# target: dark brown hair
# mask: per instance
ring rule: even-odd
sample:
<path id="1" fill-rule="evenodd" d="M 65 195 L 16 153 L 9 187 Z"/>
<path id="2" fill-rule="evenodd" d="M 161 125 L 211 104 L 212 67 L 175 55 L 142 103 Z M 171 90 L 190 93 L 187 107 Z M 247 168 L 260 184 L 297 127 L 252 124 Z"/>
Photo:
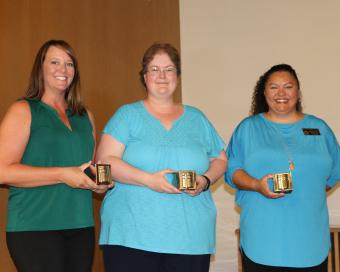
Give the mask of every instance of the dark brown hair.
<path id="1" fill-rule="evenodd" d="M 146 87 L 144 76 L 147 72 L 149 63 L 151 62 L 156 54 L 163 53 L 167 54 L 175 66 L 177 74 L 179 77 L 181 73 L 181 69 L 180 56 L 176 48 L 171 45 L 172 44 L 166 43 L 154 43 L 146 50 L 143 56 L 142 63 L 142 67 L 139 73 L 140 77 L 140 80 L 144 87 Z"/>
<path id="2" fill-rule="evenodd" d="M 73 62 L 74 68 L 74 77 L 70 85 L 67 89 L 65 93 L 65 99 L 68 105 L 68 108 L 72 110 L 72 114 L 77 114 L 81 115 L 85 112 L 85 108 L 81 101 L 80 86 L 80 76 L 78 67 L 78 63 L 73 49 L 66 41 L 62 40 L 49 40 L 42 45 L 37 54 L 33 65 L 30 77 L 28 86 L 24 98 L 28 98 L 32 99 L 41 100 L 44 93 L 43 65 L 48 49 L 52 46 L 58 47 L 63 50 L 69 55 Z"/>
<path id="3" fill-rule="evenodd" d="M 268 112 L 269 108 L 264 94 L 265 90 L 265 87 L 269 78 L 273 73 L 278 72 L 287 72 L 295 79 L 297 83 L 298 89 L 300 92 L 300 83 L 297 75 L 296 72 L 290 65 L 286 64 L 281 64 L 273 66 L 261 76 L 260 77 L 255 86 L 252 98 L 252 101 L 250 113 L 252 115 L 258 114 L 259 113 Z M 302 112 L 302 110 L 301 99 L 299 98 L 296 105 L 296 109 L 298 112 Z"/>

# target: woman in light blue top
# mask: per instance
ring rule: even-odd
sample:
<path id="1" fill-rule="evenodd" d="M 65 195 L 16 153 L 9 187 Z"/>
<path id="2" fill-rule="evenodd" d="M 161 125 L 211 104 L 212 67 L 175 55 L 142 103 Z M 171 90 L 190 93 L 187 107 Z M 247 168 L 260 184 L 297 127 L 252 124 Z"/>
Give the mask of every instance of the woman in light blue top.
<path id="1" fill-rule="evenodd" d="M 117 184 L 105 197 L 101 211 L 101 223 L 100 243 L 103 247 L 105 271 L 146 271 L 151 272 L 174 271 L 199 272 L 208 271 L 210 255 L 215 249 L 215 228 L 216 210 L 208 187 L 222 176 L 226 169 L 227 160 L 224 150 L 224 144 L 214 128 L 202 112 L 193 107 L 176 103 L 173 96 L 180 73 L 180 60 L 177 50 L 169 44 L 153 44 L 144 54 L 140 75 L 147 92 L 146 99 L 120 107 L 106 125 L 98 147 L 97 160 L 111 164 L 113 177 Z M 172 184 L 175 170 L 194 170 L 197 174 L 197 190 L 181 192 Z"/>
<path id="2" fill-rule="evenodd" d="M 225 177 L 227 182 L 237 189 L 236 200 L 241 209 L 240 228 L 241 247 L 243 254 L 244 271 L 327 271 L 327 257 L 330 246 L 328 212 L 326 200 L 326 188 L 334 186 L 340 179 L 340 171 L 339 146 L 333 133 L 324 121 L 312 115 L 302 113 L 300 98 L 300 83 L 294 70 L 290 65 L 283 64 L 274 66 L 259 79 L 253 96 L 252 115 L 241 122 L 234 132 L 227 149 L 229 161 L 228 169 Z M 285 173 L 292 178 L 292 190 L 291 194 L 273 193 L 273 176 L 279 173 Z"/>

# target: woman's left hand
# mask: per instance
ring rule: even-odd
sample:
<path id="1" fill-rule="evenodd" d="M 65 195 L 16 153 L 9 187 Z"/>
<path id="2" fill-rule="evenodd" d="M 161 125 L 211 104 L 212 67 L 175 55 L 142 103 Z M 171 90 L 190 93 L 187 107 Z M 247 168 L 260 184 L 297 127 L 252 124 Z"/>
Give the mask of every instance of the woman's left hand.
<path id="1" fill-rule="evenodd" d="M 109 184 L 111 185 L 98 185 L 96 189 L 92 190 L 94 192 L 99 194 L 103 194 L 104 193 L 108 190 L 114 187 L 114 183 Z"/>
<path id="2" fill-rule="evenodd" d="M 203 177 L 199 175 L 196 176 L 196 181 L 197 185 L 195 190 L 185 190 L 184 192 L 192 196 L 196 196 L 200 194 L 206 188 L 207 184 L 207 180 Z"/>

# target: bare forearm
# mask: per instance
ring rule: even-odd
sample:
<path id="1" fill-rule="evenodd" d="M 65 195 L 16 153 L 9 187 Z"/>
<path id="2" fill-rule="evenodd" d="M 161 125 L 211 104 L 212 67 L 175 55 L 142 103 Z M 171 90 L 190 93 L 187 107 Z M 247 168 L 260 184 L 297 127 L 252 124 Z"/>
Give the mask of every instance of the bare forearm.
<path id="1" fill-rule="evenodd" d="M 110 156 L 103 160 L 104 163 L 107 163 L 111 165 L 111 171 L 113 179 L 124 183 L 143 186 L 147 186 L 150 180 L 151 176 L 152 175 L 144 171 L 138 169 L 132 166 L 121 159 L 117 157 L 113 156 Z"/>
<path id="2" fill-rule="evenodd" d="M 14 164 L 4 167 L 0 167 L 0 183 L 18 187 L 28 187 L 26 188 L 32 187 L 49 185 L 56 184 L 62 182 L 62 168 L 56 167 L 49 167 L 51 168 L 43 167 L 34 167 L 26 165 L 20 164 Z"/>
<path id="3" fill-rule="evenodd" d="M 208 171 L 204 173 L 211 181 L 211 184 L 215 183 L 224 173 L 226 170 L 227 165 L 227 161 L 228 160 L 224 159 L 217 158 L 212 161 L 211 162 Z"/>
<path id="4" fill-rule="evenodd" d="M 257 191 L 258 184 L 258 180 L 254 178 L 247 173 L 243 170 L 236 170 L 234 174 L 233 175 L 233 181 L 238 188 L 242 190 L 246 190 Z"/>
<path id="5" fill-rule="evenodd" d="M 69 167 L 35 167 L 27 165 L 19 164 L 11 164 L 7 166 L 0 166 L 0 179 L 2 183 L 12 186 L 19 187 L 26 187 L 24 188 L 51 185 L 61 183 L 63 183 L 73 188 L 97 190 L 99 186 L 84 173 L 85 169 L 90 166 L 91 162 L 86 162 L 79 166 Z"/>

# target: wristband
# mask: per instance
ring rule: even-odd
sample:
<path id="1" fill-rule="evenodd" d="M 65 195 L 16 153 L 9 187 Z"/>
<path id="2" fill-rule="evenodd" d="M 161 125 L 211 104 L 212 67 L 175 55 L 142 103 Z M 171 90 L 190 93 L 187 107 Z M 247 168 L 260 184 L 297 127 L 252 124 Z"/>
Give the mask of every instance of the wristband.
<path id="1" fill-rule="evenodd" d="M 204 191 L 206 191 L 210 188 L 211 182 L 211 181 L 207 176 L 203 175 L 201 176 L 204 177 L 207 183 L 206 187 L 202 190 Z"/>

